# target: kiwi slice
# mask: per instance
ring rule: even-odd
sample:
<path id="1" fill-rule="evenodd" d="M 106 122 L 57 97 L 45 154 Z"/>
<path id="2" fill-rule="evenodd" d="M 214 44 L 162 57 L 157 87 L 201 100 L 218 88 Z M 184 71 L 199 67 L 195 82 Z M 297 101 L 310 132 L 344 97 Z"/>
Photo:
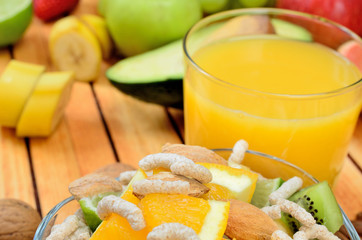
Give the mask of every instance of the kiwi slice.
<path id="1" fill-rule="evenodd" d="M 280 178 L 270 179 L 262 179 L 258 178 L 253 196 L 251 202 L 251 204 L 259 208 L 262 208 L 269 205 L 269 195 L 280 187 L 284 181 Z"/>
<path id="2" fill-rule="evenodd" d="M 324 181 L 306 188 L 302 189 L 293 195 L 288 199 L 297 203 L 310 213 L 311 213 L 314 218 L 318 224 L 325 225 L 330 232 L 334 233 L 339 230 L 343 223 L 343 218 L 338 204 L 335 198 L 331 189 L 326 181 Z M 284 214 L 283 219 L 289 226 L 293 231 L 299 231 L 300 223 L 289 215 Z"/>
<path id="3" fill-rule="evenodd" d="M 119 196 L 122 194 L 119 192 L 111 192 L 109 193 L 104 193 L 96 195 L 90 197 L 86 197 L 79 200 L 79 203 L 84 215 L 85 220 L 87 224 L 93 232 L 97 229 L 98 226 L 102 221 L 98 216 L 96 212 L 97 206 L 100 200 L 107 196 L 112 195 Z"/>

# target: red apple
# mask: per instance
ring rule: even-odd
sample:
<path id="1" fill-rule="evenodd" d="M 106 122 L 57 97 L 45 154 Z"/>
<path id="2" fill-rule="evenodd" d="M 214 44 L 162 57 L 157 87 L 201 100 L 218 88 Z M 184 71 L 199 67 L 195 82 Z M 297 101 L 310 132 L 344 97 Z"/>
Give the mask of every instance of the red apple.
<path id="1" fill-rule="evenodd" d="M 345 26 L 358 34 L 362 37 L 362 0 L 277 0 L 277 7 L 282 8 L 294 10 L 308 13 L 321 16 L 329 19 L 339 23 Z"/>

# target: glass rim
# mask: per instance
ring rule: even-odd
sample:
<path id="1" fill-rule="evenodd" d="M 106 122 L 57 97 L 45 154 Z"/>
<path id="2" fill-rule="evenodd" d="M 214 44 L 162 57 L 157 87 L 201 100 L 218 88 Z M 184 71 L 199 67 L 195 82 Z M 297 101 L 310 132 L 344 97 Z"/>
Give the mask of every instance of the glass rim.
<path id="1" fill-rule="evenodd" d="M 33 240 L 42 240 L 43 235 L 48 225 L 62 207 L 70 202 L 75 200 L 74 196 L 70 196 L 57 204 L 52 208 L 42 220 L 38 227 L 34 236 Z M 299 171 L 312 180 L 313 182 L 317 183 L 320 182 L 310 174 L 301 168 L 287 161 L 277 157 L 271 155 L 256 151 L 252 150 L 246 150 L 246 154 L 247 153 L 263 157 L 280 163 L 285 164 Z M 359 240 L 359 236 L 351 222 L 341 207 L 340 208 L 343 218 L 343 222 L 346 228 L 348 233 L 352 240 Z M 232 151 L 232 148 L 219 148 L 215 149 L 210 149 L 216 152 L 221 151 Z"/>
<path id="2" fill-rule="evenodd" d="M 189 37 L 192 33 L 200 28 L 202 28 L 204 23 L 211 23 L 215 20 L 223 20 L 219 17 L 227 16 L 234 17 L 251 12 L 254 15 L 287 14 L 291 16 L 297 16 L 315 20 L 321 23 L 326 23 L 341 30 L 350 36 L 354 40 L 358 42 L 362 47 L 362 40 L 356 33 L 340 24 L 328 19 L 315 15 L 286 9 L 266 8 L 245 8 L 241 9 L 229 10 L 210 15 L 202 19 L 193 25 L 186 34 L 183 39 L 183 51 L 187 59 L 196 70 L 209 79 L 221 85 L 240 91 L 248 92 L 256 94 L 279 98 L 302 99 L 325 98 L 344 94 L 356 89 L 362 85 L 362 76 L 361 78 L 346 86 L 329 91 L 309 94 L 283 94 L 257 90 L 237 85 L 226 81 L 214 76 L 206 71 L 197 64 L 189 53 L 187 45 Z"/>

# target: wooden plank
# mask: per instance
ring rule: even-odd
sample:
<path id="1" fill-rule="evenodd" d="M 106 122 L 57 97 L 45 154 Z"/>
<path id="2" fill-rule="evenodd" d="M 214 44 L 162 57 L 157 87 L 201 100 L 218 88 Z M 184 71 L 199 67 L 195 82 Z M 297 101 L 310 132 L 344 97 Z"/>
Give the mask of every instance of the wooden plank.
<path id="1" fill-rule="evenodd" d="M 23 139 L 16 138 L 14 129 L 0 127 L 0 194 L 0 198 L 13 198 L 20 199 L 28 203 L 36 209 L 36 205 L 30 166 L 26 146 Z M 11 58 L 9 51 L 6 49 L 0 49 L 0 76 Z"/>
<path id="2" fill-rule="evenodd" d="M 96 14 L 98 13 L 97 8 L 99 0 L 82 0 L 84 1 L 80 1 L 77 7 L 73 13 L 72 13 L 73 15 L 88 14 Z"/>
<path id="3" fill-rule="evenodd" d="M 48 138 L 39 139 L 35 138 L 30 139 L 31 156 L 32 158 L 39 195 L 43 213 L 47 213 L 54 205 L 69 195 L 67 189 L 70 182 L 83 175 L 93 171 L 104 165 L 115 162 L 116 160 L 98 110 L 91 87 L 88 83 L 75 83 L 72 92 L 70 101 L 66 109 L 65 117 L 54 133 Z M 19 60 L 46 65 L 48 69 L 52 69 L 48 49 L 48 36 L 51 25 L 44 24 L 39 20 L 35 18 L 22 41 L 14 48 L 14 57 Z"/>
<path id="4" fill-rule="evenodd" d="M 349 147 L 349 153 L 355 162 L 359 165 L 360 169 L 362 169 L 362 115 L 360 115 L 351 143 Z"/>
<path id="5" fill-rule="evenodd" d="M 137 167 L 138 161 L 147 154 L 159 152 L 162 145 L 168 142 L 177 143 L 181 142 L 173 128 L 168 118 L 164 108 L 160 106 L 139 101 L 122 93 L 110 85 L 104 75 L 99 80 L 94 86 L 95 91 L 102 110 L 102 112 L 106 121 L 116 149 L 121 161 Z M 109 65 L 105 63 L 103 67 L 108 69 Z"/>
<path id="6" fill-rule="evenodd" d="M 334 188 L 334 192 L 337 200 L 340 205 L 350 219 L 355 219 L 357 213 L 362 211 L 362 175 L 361 173 L 352 162 L 350 159 L 347 159 L 345 164 L 342 170 L 336 185 Z"/>
<path id="7" fill-rule="evenodd" d="M 146 155 L 152 153 L 159 152 L 162 145 L 168 142 L 180 143 L 180 141 L 168 118 L 164 108 L 156 105 L 142 102 L 125 95 L 121 93 L 110 85 L 104 74 L 105 70 L 111 65 L 104 62 L 101 78 L 95 83 L 94 87 L 102 112 L 109 128 L 110 133 L 114 142 L 115 148 L 122 162 L 127 163 L 136 167 L 139 160 Z M 81 1 L 81 8 L 77 8 L 74 14 L 78 15 L 85 13 L 97 14 L 97 0 Z"/>
<path id="8" fill-rule="evenodd" d="M 171 108 L 167 108 L 168 113 L 170 118 L 171 118 L 171 121 L 173 121 L 178 132 L 180 133 L 181 137 L 183 140 L 184 142 L 184 114 L 183 110 L 179 109 Z"/>

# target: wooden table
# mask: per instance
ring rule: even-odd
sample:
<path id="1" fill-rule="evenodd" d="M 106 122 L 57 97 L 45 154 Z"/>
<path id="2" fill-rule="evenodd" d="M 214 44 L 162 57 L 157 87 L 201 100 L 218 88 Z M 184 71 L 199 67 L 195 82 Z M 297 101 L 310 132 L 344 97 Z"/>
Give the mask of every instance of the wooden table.
<path id="1" fill-rule="evenodd" d="M 69 195 L 67 186 L 70 182 L 103 166 L 118 161 L 136 166 L 139 159 L 148 154 L 159 152 L 162 145 L 167 142 L 178 143 L 183 142 L 183 111 L 163 107 L 138 101 L 121 93 L 110 85 L 104 75 L 104 71 L 109 67 L 111 63 L 103 63 L 102 74 L 94 84 L 77 82 L 73 87 L 71 99 L 66 109 L 65 116 L 56 131 L 48 138 L 17 138 L 13 129 L 5 128 L 0 128 L 0 198 L 13 198 L 22 199 L 38 209 L 43 216 L 57 203 Z M 360 118 L 340 179 L 335 189 L 335 193 L 338 201 L 351 219 L 355 218 L 356 213 L 362 211 L 362 118 Z M 50 61 L 47 38 L 52 23 L 45 24 L 35 18 L 21 41 L 11 48 L 0 50 L 0 73 L 10 59 L 14 59 L 46 65 L 49 70 L 54 70 Z M 83 1 L 73 13 L 77 15 L 84 13 L 96 13 L 96 0 Z"/>

